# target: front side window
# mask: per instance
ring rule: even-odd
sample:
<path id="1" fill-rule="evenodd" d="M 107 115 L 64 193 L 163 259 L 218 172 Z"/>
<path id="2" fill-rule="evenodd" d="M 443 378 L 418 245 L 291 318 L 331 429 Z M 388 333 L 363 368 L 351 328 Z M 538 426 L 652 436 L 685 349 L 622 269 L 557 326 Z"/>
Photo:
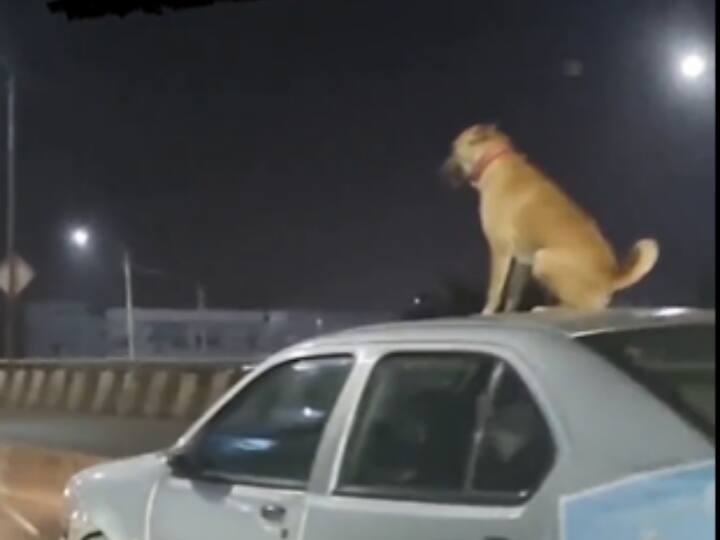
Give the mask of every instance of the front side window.
<path id="1" fill-rule="evenodd" d="M 194 469 L 207 478 L 218 478 L 234 483 L 247 483 L 303 487 L 308 481 L 315 455 L 326 424 L 352 367 L 352 359 L 348 357 L 327 358 L 303 360 L 281 365 L 262 375 L 243 390 L 213 417 L 194 439 L 184 453 Z"/>
<path id="2" fill-rule="evenodd" d="M 338 493 L 353 496 L 440 501 L 485 501 L 505 504 L 525 501 L 538 486 L 552 465 L 554 446 L 547 424 L 522 380 L 502 361 L 489 355 L 462 353 L 392 354 L 379 362 L 370 378 L 352 431 L 341 474 Z"/>

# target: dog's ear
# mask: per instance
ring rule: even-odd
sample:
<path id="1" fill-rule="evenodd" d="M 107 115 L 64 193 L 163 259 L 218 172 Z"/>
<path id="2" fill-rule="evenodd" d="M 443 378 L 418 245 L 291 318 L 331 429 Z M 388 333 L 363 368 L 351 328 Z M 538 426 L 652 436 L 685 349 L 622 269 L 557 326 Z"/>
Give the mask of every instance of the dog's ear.
<path id="1" fill-rule="evenodd" d="M 479 143 L 485 141 L 489 138 L 493 136 L 497 133 L 497 127 L 493 124 L 476 124 L 473 131 L 472 138 L 472 142 Z"/>
<path id="2" fill-rule="evenodd" d="M 482 128 L 478 130 L 478 140 L 497 139 L 502 139 L 509 143 L 511 142 L 509 138 L 501 129 L 497 123 L 490 123 L 482 126 Z"/>

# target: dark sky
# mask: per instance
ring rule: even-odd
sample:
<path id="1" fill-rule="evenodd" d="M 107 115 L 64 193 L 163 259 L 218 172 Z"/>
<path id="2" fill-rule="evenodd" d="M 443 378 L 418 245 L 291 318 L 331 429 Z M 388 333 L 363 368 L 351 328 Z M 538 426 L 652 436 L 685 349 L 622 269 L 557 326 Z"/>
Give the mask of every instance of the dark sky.
<path id="1" fill-rule="evenodd" d="M 471 122 L 496 120 L 536 162 L 596 216 L 623 258 L 635 238 L 654 234 L 662 243 L 661 263 L 646 281 L 624 297 L 655 303 L 696 303 L 700 279 L 715 271 L 715 84 L 677 84 L 674 55 L 695 43 L 714 48 L 714 2 L 628 0 L 540 2 L 414 1 L 269 0 L 250 4 L 224 4 L 155 16 L 140 14 L 70 22 L 47 11 L 42 0 L 0 0 L 0 48 L 15 61 L 19 82 L 19 251 L 39 272 L 25 299 L 72 299 L 119 303 L 123 291 L 117 253 L 108 247 L 122 240 L 132 247 L 138 263 L 198 277 L 208 285 L 210 303 L 225 306 L 402 307 L 418 292 L 435 287 L 447 276 L 459 276 L 485 288 L 486 247 L 479 231 L 473 193 L 448 190 L 436 173 L 454 135 Z M 178 305 L 192 301 L 191 288 L 183 282 L 142 275 L 136 280 L 140 305 Z M 80 256 L 69 249 L 64 235 L 74 220 L 88 221 L 96 232 L 93 252 Z M 582 78 L 565 77 L 562 67 L 566 58 L 581 59 L 586 71 Z"/>

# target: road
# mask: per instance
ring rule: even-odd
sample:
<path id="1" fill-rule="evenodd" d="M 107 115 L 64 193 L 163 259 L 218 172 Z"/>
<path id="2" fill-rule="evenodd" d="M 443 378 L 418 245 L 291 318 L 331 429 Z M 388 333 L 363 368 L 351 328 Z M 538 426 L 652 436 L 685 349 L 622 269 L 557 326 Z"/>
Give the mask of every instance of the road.
<path id="1" fill-rule="evenodd" d="M 58 455 L 39 451 L 30 447 L 1 444 L 0 450 L 0 537 L 4 540 L 58 539 L 59 535 L 59 521 L 62 510 L 62 487 L 66 478 L 76 470 L 102 460 L 98 458 L 73 454 Z"/>
<path id="2" fill-rule="evenodd" d="M 47 539 L 57 540 L 59 536 L 59 527 L 57 518 L 60 514 L 60 508 L 55 501 L 47 503 L 40 499 L 34 499 L 0 495 L 0 537 L 4 540 L 24 540 Z"/>
<path id="3" fill-rule="evenodd" d="M 69 417 L 65 415 L 36 415 L 8 414 L 0 412 L 0 540 L 58 540 L 60 517 L 62 513 L 62 490 L 67 479 L 76 471 L 106 459 L 127 456 L 166 447 L 176 439 L 187 426 L 187 422 L 89 417 Z"/>

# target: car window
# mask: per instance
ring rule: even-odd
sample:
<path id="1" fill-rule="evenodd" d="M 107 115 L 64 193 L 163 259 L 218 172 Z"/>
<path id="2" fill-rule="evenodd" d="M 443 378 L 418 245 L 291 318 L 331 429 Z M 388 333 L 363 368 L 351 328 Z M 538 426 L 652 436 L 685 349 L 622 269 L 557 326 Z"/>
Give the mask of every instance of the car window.
<path id="1" fill-rule="evenodd" d="M 505 369 L 492 402 L 492 410 L 484 427 L 485 438 L 480 446 L 475 469 L 471 483 L 473 489 L 478 492 L 516 494 L 519 499 L 525 499 L 536 489 L 551 466 L 554 458 L 554 447 L 549 428 L 539 408 L 527 387 L 514 370 Z"/>
<path id="2" fill-rule="evenodd" d="M 643 386 L 669 406 L 678 414 L 713 439 L 715 438 L 716 395 L 715 370 L 715 324 L 689 324 L 666 327 L 624 330 L 598 333 L 579 338 L 579 340 Z"/>
<path id="3" fill-rule="evenodd" d="M 189 452 L 195 468 L 207 477 L 218 477 L 238 483 L 268 484 L 301 487 L 307 483 L 324 428 L 352 366 L 352 359 L 346 356 L 298 361 L 281 365 L 262 375 L 243 390 L 211 419 L 191 444 Z"/>
<path id="4" fill-rule="evenodd" d="M 519 377 L 503 362 L 489 355 L 460 353 L 404 354 L 392 354 L 379 362 L 372 373 L 361 401 L 344 460 L 337 492 L 341 494 L 414 500 L 481 500 L 505 504 L 526 499 L 536 488 L 551 465 L 554 449 L 549 429 L 531 395 Z"/>

